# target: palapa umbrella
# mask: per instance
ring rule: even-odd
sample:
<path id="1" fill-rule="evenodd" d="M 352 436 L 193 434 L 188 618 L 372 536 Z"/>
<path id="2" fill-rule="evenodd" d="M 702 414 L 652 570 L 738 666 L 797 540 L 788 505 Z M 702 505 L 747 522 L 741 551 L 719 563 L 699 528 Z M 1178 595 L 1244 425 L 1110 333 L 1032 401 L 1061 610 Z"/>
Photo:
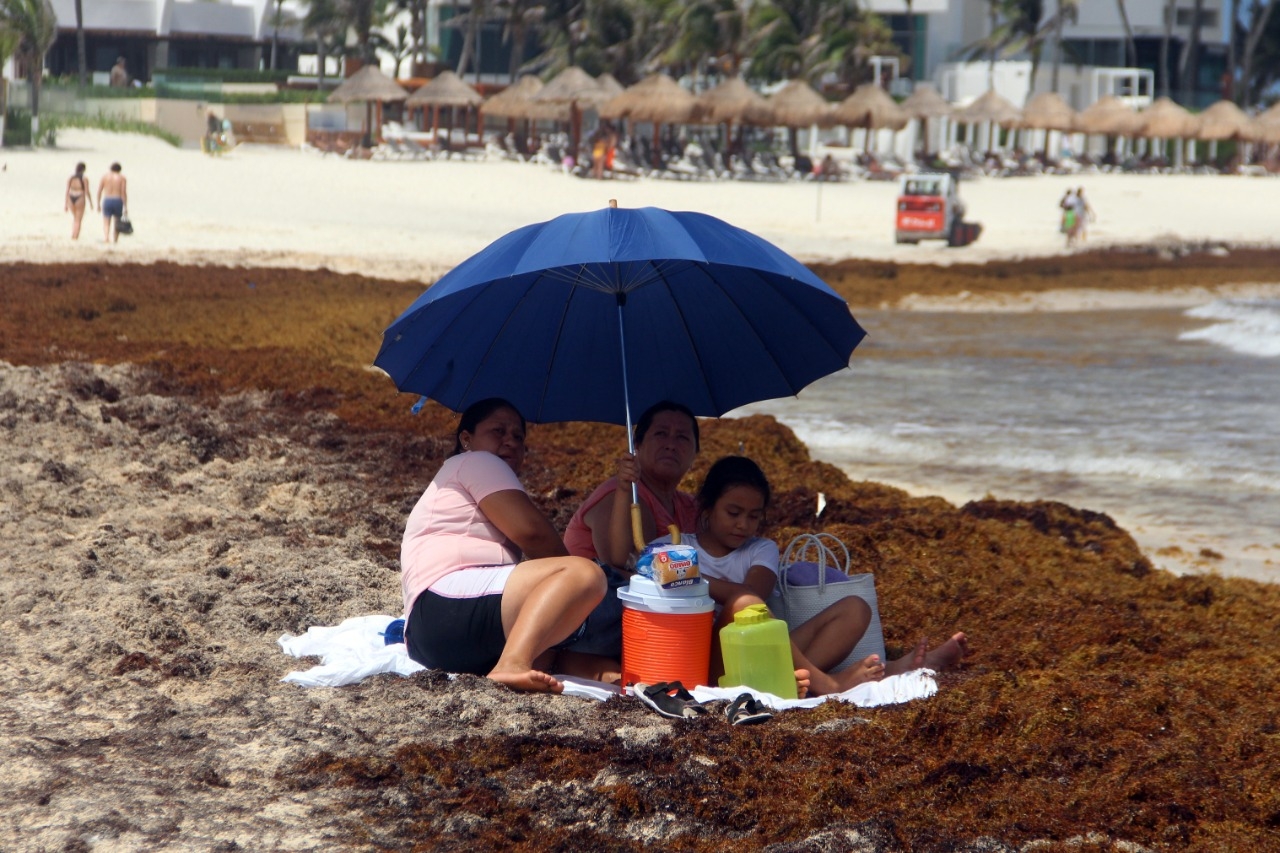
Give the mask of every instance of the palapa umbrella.
<path id="1" fill-rule="evenodd" d="M 375 365 L 387 372 L 400 390 L 431 398 L 458 412 L 489 396 L 507 398 L 530 422 L 591 421 L 626 425 L 630 447 L 632 406 L 642 410 L 661 400 L 679 401 L 700 416 L 717 416 L 750 402 L 793 395 L 817 379 L 846 367 L 853 350 L 865 335 L 844 300 L 807 268 L 765 240 L 703 213 L 611 208 L 567 215 L 512 231 L 444 275 L 386 329 Z"/>
<path id="2" fill-rule="evenodd" d="M 1052 130 L 1066 132 L 1074 130 L 1076 113 L 1057 92 L 1043 92 L 1034 95 L 1027 101 L 1017 122 L 1018 127 L 1027 129 Z"/>
<path id="3" fill-rule="evenodd" d="M 1130 136 L 1136 134 L 1142 126 L 1142 120 L 1138 114 L 1117 97 L 1108 95 L 1101 98 L 1080 112 L 1076 120 L 1076 129 L 1085 133 L 1112 136 Z"/>
<path id="4" fill-rule="evenodd" d="M 447 69 L 413 92 L 406 101 L 406 106 L 413 108 L 431 108 L 433 117 L 432 124 L 433 133 L 437 132 L 439 111 L 441 107 L 458 108 L 479 107 L 484 101 L 484 97 L 454 72 Z M 452 135 L 453 115 L 451 110 L 446 145 Z M 466 130 L 464 117 L 464 135 Z"/>
<path id="5" fill-rule="evenodd" d="M 696 96 L 703 107 L 703 120 L 714 123 L 755 123 L 767 115 L 766 100 L 739 76 L 726 79 L 714 87 Z"/>
<path id="6" fill-rule="evenodd" d="M 988 122 L 1006 126 L 1013 124 L 1021 118 L 1021 112 L 1016 106 L 993 89 L 989 89 L 967 106 L 954 111 L 954 116 L 957 121 L 972 123 Z"/>
<path id="7" fill-rule="evenodd" d="M 531 98 L 543 88 L 543 83 L 538 77 L 531 75 L 523 75 L 513 84 L 484 101 L 483 108 L 485 115 L 515 119 L 544 119 L 549 120 L 566 117 L 568 112 L 554 105 L 536 102 Z"/>
<path id="8" fill-rule="evenodd" d="M 809 127 L 814 125 L 831 126 L 831 105 L 816 91 L 803 80 L 792 80 L 766 99 L 768 123 L 772 125 L 793 128 Z"/>
<path id="9" fill-rule="evenodd" d="M 832 122 L 846 126 L 866 128 L 870 130 L 886 128 L 896 131 L 905 127 L 910 117 L 881 86 L 875 83 L 867 83 L 860 86 L 849 96 L 834 107 L 831 112 Z"/>
<path id="10" fill-rule="evenodd" d="M 950 118 L 953 113 L 953 106 L 943 98 L 930 83 L 921 82 L 915 84 L 913 91 L 900 105 L 907 114 L 920 122 L 920 135 L 926 155 L 928 151 L 928 121 L 934 118 Z"/>
<path id="11" fill-rule="evenodd" d="M 1167 97 L 1160 97 L 1151 106 L 1138 113 L 1142 123 L 1138 132 L 1140 136 L 1155 139 L 1180 139 L 1194 136 L 1199 127 L 1199 118 Z"/>
<path id="12" fill-rule="evenodd" d="M 702 117 L 702 106 L 696 97 L 667 75 L 659 73 L 649 76 L 615 96 L 600 106 L 599 111 L 601 118 L 612 119 L 629 119 L 636 122 L 669 123 L 694 123 Z"/>
<path id="13" fill-rule="evenodd" d="M 372 111 L 373 102 L 392 102 L 406 99 L 409 93 L 381 71 L 377 65 L 366 65 L 344 81 L 328 95 L 327 101 L 334 103 L 347 103 L 362 102 L 366 104 L 364 124 L 362 129 L 363 143 L 367 148 L 371 143 Z"/>
<path id="14" fill-rule="evenodd" d="M 1280 143 L 1280 101 L 1256 117 L 1255 121 L 1261 140 L 1271 144 Z"/>
<path id="15" fill-rule="evenodd" d="M 653 168 L 661 168 L 661 153 L 660 130 L 663 123 L 693 123 L 700 120 L 703 109 L 698 99 L 665 74 L 653 74 L 625 90 L 602 105 L 599 110 L 600 117 L 613 120 L 628 119 L 634 122 L 651 122 L 653 126 Z"/>
<path id="16" fill-rule="evenodd" d="M 581 136 L 581 113 L 583 109 L 596 109 L 613 96 L 597 80 L 577 66 L 570 66 L 559 73 L 531 98 L 534 103 L 554 105 L 567 109 L 570 126 L 570 152 L 577 162 Z"/>
<path id="17" fill-rule="evenodd" d="M 1216 141 L 1230 139 L 1238 139 L 1250 141 L 1257 137 L 1257 130 L 1252 119 L 1231 101 L 1219 100 L 1199 114 L 1199 126 L 1197 130 L 1197 138 L 1207 141 Z"/>
<path id="18" fill-rule="evenodd" d="M 599 75 L 596 79 L 597 84 L 605 95 L 611 97 L 623 92 L 625 88 L 613 75 L 606 72 Z"/>

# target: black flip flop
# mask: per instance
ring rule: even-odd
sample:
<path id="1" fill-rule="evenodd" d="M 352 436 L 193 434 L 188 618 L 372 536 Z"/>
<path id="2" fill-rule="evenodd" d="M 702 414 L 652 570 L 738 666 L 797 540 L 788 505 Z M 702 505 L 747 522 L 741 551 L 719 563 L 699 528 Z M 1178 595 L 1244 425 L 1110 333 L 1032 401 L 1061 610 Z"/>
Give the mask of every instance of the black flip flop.
<path id="1" fill-rule="evenodd" d="M 707 713 L 707 709 L 688 692 L 680 682 L 664 682 L 653 684 L 638 683 L 633 686 L 638 699 L 662 716 L 674 719 L 692 719 Z"/>
<path id="2" fill-rule="evenodd" d="M 727 706 L 725 713 L 732 725 L 747 725 L 759 723 L 772 719 L 773 713 L 750 693 L 743 692 Z"/>

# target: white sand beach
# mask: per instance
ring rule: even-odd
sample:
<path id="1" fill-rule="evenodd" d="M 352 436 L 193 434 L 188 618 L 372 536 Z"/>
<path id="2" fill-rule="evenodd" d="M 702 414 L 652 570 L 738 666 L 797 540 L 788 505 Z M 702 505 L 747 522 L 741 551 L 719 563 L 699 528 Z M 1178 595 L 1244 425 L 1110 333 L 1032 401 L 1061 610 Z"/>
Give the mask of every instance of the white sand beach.
<path id="1" fill-rule="evenodd" d="M 621 207 L 653 206 L 706 212 L 761 235 L 805 262 L 861 258 L 935 264 L 1064 253 L 1056 204 L 1068 187 L 1084 186 L 1097 215 L 1087 245 L 1200 242 L 1275 243 L 1275 211 L 1280 208 L 1280 180 L 1265 177 L 1101 174 L 982 179 L 961 184 L 969 219 L 984 225 L 978 242 L 952 250 L 940 242 L 898 247 L 892 235 L 896 186 L 893 182 L 777 183 L 582 180 L 544 166 L 506 161 L 353 161 L 280 147 L 243 146 L 217 159 L 148 137 L 69 129 L 60 132 L 58 149 L 0 151 L 0 261 L 58 262 L 96 259 L 316 267 L 410 280 L 429 280 L 509 230 L 564 213 L 602 207 L 615 197 Z M 121 163 L 128 182 L 135 233 L 110 250 L 101 243 L 101 218 L 89 211 L 79 243 L 70 241 L 70 215 L 63 212 L 63 191 L 77 161 L 86 161 L 93 188 L 113 160 Z"/>

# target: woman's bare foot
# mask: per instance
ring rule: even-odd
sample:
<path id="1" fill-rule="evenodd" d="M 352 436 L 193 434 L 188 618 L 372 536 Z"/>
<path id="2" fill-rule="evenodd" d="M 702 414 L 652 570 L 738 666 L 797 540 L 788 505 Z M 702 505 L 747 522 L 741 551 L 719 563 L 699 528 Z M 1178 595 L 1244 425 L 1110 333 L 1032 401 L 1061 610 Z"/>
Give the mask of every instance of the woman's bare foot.
<path id="1" fill-rule="evenodd" d="M 810 672 L 806 669 L 796 669 L 795 674 L 797 689 L 797 696 L 800 700 L 807 697 L 810 686 Z"/>
<path id="2" fill-rule="evenodd" d="M 487 675 L 488 678 L 517 691 L 530 692 L 562 693 L 564 688 L 561 682 L 549 674 L 533 669 L 506 669 L 499 665 Z"/>

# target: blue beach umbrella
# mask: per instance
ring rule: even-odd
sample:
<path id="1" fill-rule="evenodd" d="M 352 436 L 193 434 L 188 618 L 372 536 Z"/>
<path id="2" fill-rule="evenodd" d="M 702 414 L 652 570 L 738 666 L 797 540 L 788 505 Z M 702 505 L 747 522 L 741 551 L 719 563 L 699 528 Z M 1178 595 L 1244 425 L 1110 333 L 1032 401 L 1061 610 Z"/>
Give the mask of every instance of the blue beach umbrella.
<path id="1" fill-rule="evenodd" d="M 375 364 L 391 376 L 400 390 L 417 393 L 457 411 L 488 397 L 506 398 L 531 422 L 591 421 L 626 425 L 629 450 L 634 451 L 631 411 L 666 399 L 682 403 L 699 416 L 719 416 L 746 403 L 792 395 L 817 379 L 848 366 L 850 355 L 865 334 L 840 296 L 796 260 L 763 239 L 708 215 L 651 208 L 611 208 L 563 216 L 508 233 L 443 276 L 386 329 Z M 632 527 L 639 548 L 639 510 L 633 485 Z"/>

